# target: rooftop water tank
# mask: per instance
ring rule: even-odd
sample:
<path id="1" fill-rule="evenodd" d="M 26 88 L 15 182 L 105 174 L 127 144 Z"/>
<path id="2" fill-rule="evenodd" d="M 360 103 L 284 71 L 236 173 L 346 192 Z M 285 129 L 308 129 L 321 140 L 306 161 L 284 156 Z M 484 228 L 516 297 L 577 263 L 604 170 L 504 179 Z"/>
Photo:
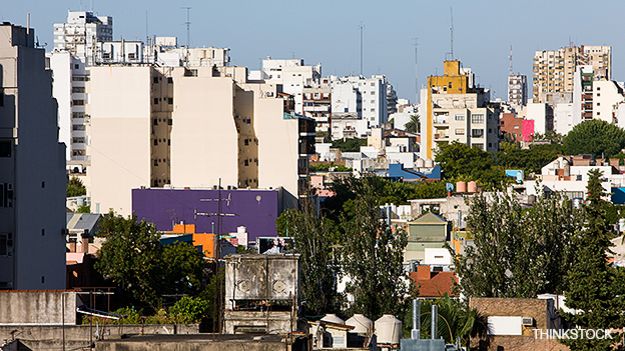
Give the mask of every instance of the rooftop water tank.
<path id="1" fill-rule="evenodd" d="M 355 314 L 345 322 L 346 325 L 355 327 L 349 333 L 364 334 L 369 334 L 373 327 L 373 322 L 362 314 Z"/>
<path id="2" fill-rule="evenodd" d="M 460 181 L 456 183 L 456 192 L 459 193 L 465 193 L 467 190 L 467 183 L 463 181 Z"/>
<path id="3" fill-rule="evenodd" d="M 385 314 L 381 317 L 375 321 L 375 333 L 377 337 L 377 344 L 399 344 L 401 336 L 402 330 L 402 322 L 392 315 Z"/>
<path id="4" fill-rule="evenodd" d="M 469 193 L 476 193 L 477 191 L 477 183 L 474 181 L 469 181 L 467 185 L 467 189 Z"/>
<path id="5" fill-rule="evenodd" d="M 334 314 L 326 314 L 321 320 L 321 321 L 338 324 L 345 324 L 345 321 L 344 321 L 340 318 Z"/>

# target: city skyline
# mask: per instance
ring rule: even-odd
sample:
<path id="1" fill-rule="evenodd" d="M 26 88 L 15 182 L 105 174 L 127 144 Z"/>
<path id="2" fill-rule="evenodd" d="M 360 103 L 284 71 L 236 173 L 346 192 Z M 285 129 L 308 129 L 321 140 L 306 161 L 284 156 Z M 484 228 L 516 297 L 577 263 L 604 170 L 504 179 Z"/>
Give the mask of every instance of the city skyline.
<path id="1" fill-rule="evenodd" d="M 52 49 L 52 24 L 65 21 L 67 10 L 92 9 L 98 14 L 112 16 L 114 20 L 114 39 L 145 39 L 145 35 L 176 35 L 181 43 L 186 43 L 186 6 L 191 7 L 191 46 L 231 47 L 232 64 L 259 70 L 262 58 L 304 58 L 308 64 L 323 64 L 323 75 L 341 75 L 358 74 L 360 70 L 360 24 L 364 26 L 364 75 L 385 74 L 394 85 L 400 98 L 415 100 L 415 38 L 418 38 L 419 86 L 423 86 L 427 76 L 441 73 L 439 67 L 450 51 L 450 7 L 454 15 L 454 56 L 475 72 L 480 86 L 493 89 L 494 97 L 505 98 L 510 45 L 513 49 L 514 71 L 531 76 L 532 58 L 536 50 L 556 49 L 569 43 L 613 46 L 614 80 L 624 80 L 619 62 L 620 50 L 625 44 L 617 32 L 581 19 L 580 10 L 562 1 L 543 3 L 532 1 L 502 7 L 490 0 L 478 0 L 471 5 L 446 1 L 435 4 L 404 3 L 394 7 L 351 1 L 335 3 L 325 0 L 316 2 L 315 11 L 303 11 L 294 4 L 282 8 L 277 1 L 255 3 L 236 2 L 208 4 L 192 0 L 166 6 L 158 6 L 146 1 L 127 2 L 125 10 L 120 10 L 119 4 L 94 1 L 63 0 L 52 3 L 39 0 L 26 0 L 4 10 L 0 20 L 26 25 L 26 13 L 31 12 L 31 25 L 35 30 L 41 44 L 47 43 L 46 50 Z M 606 13 L 604 23 L 616 23 L 618 10 Z M 550 23 L 550 29 L 537 25 L 529 27 L 525 23 Z M 232 16 L 218 15 L 201 18 L 206 13 L 232 14 Z M 505 15 L 512 15 L 518 25 L 505 20 Z M 625 4 L 614 4 L 612 8 L 625 8 Z M 233 9 L 247 8 L 235 15 Z M 541 12 L 534 11 L 540 3 Z M 492 57 L 485 61 L 484 54 Z M 250 31 L 254 27 L 263 29 Z"/>

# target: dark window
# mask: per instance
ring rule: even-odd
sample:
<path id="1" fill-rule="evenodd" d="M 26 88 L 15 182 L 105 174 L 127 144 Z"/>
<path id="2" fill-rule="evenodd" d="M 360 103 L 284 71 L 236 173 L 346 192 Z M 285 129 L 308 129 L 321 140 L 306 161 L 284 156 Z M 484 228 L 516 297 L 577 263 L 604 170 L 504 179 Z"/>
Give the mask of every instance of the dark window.
<path id="1" fill-rule="evenodd" d="M 173 98 L 169 97 L 171 98 L 167 98 L 168 104 L 171 104 L 169 105 L 173 104 Z"/>
<path id="2" fill-rule="evenodd" d="M 159 100 L 158 98 L 154 98 L 153 100 L 153 104 L 158 104 Z"/>
<path id="3" fill-rule="evenodd" d="M 172 126 L 171 125 L 173 124 L 173 120 L 172 119 L 168 119 L 168 125 Z"/>
<path id="4" fill-rule="evenodd" d="M 45 181 L 42 181 L 41 184 L 41 188 L 45 188 Z"/>
<path id="5" fill-rule="evenodd" d="M 153 121 L 153 125 L 158 125 L 158 120 L 155 118 Z"/>
<path id="6" fill-rule="evenodd" d="M 156 139 L 154 139 L 153 144 L 155 146 L 159 145 L 158 144 L 158 140 Z"/>
<path id="7" fill-rule="evenodd" d="M 2 158 L 6 158 L 11 157 L 11 153 L 12 149 L 11 141 L 6 140 L 2 140 L 1 142 L 0 140 L 0 157 Z"/>
<path id="8" fill-rule="evenodd" d="M 172 77 L 168 77 L 167 80 L 168 84 L 173 84 L 173 78 Z"/>
<path id="9" fill-rule="evenodd" d="M 41 230 L 41 236 L 45 236 L 45 230 L 43 227 Z"/>
<path id="10" fill-rule="evenodd" d="M 4 91 L 0 89 L 0 106 L 4 106 Z"/>
<path id="11" fill-rule="evenodd" d="M 45 276 L 41 276 L 41 283 L 44 284 L 45 282 Z"/>
<path id="12" fill-rule="evenodd" d="M 153 82 L 154 84 L 158 84 L 159 80 L 158 81 L 158 77 L 153 77 Z"/>

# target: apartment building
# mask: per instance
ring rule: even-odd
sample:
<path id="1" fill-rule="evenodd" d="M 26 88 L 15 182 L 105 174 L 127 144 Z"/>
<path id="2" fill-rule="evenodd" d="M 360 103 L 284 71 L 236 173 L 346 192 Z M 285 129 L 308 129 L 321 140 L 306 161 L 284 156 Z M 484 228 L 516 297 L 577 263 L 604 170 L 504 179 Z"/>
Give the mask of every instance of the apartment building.
<path id="1" fill-rule="evenodd" d="M 499 127 L 499 109 L 496 104 L 490 104 L 490 94 L 489 90 L 475 86 L 472 70 L 461 67 L 461 62 L 457 60 L 444 61 L 444 73 L 440 76 L 432 76 L 428 77 L 427 87 L 421 91 L 422 110 L 424 114 L 421 119 L 421 158 L 432 160 L 439 145 L 451 143 L 455 141 L 489 151 L 498 151 Z"/>
<path id="2" fill-rule="evenodd" d="M 611 79 L 612 63 L 611 50 L 611 46 L 583 46 L 571 46 L 553 50 L 536 51 L 534 56 L 533 69 L 533 101 L 539 103 L 548 103 L 554 106 L 559 96 L 570 94 L 573 92 L 574 82 L 574 76 L 579 66 L 586 65 L 592 66 L 596 74 L 596 79 Z M 559 101 L 564 103 L 572 101 Z"/>
<path id="3" fill-rule="evenodd" d="M 65 146 L 58 141 L 57 107 L 52 95 L 52 76 L 45 66 L 45 53 L 43 49 L 35 47 L 35 35 L 34 30 L 6 23 L 0 24 L 0 86 L 0 289 L 65 289 L 65 195 L 67 179 L 65 173 Z"/>
<path id="4" fill-rule="evenodd" d="M 282 85 L 282 92 L 287 93 L 293 96 L 295 101 L 295 112 L 299 114 L 304 114 L 303 91 L 304 87 L 311 85 L 318 84 L 321 76 L 321 64 L 310 66 L 304 64 L 304 59 L 273 59 L 269 57 L 262 60 L 261 75 L 261 79 L 270 84 Z"/>
<path id="5" fill-rule="evenodd" d="M 94 64 L 98 53 L 98 42 L 113 41 L 113 19 L 109 16 L 95 16 L 93 12 L 85 11 L 69 11 L 66 22 L 54 24 L 54 51 L 69 51 L 81 61 L 89 65 Z"/>
<path id="6" fill-rule="evenodd" d="M 330 140 L 332 120 L 332 89 L 328 78 L 322 78 L 319 83 L 308 85 L 303 89 L 303 114 L 306 116 L 314 119 L 316 124 L 316 141 L 322 143 Z"/>
<path id="7" fill-rule="evenodd" d="M 92 67 L 87 89 L 90 99 L 86 109 L 91 117 L 89 150 L 92 156 L 92 164 L 89 174 L 92 211 L 105 212 L 111 209 L 126 216 L 131 212 L 131 189 L 146 187 L 183 187 L 204 188 L 219 185 L 234 188 L 285 188 L 284 202 L 292 206 L 300 196 L 305 196 L 308 159 L 314 148 L 314 120 L 294 113 L 294 98 L 290 95 L 279 93 L 278 85 L 246 82 L 247 72 L 244 67 L 223 67 L 217 71 L 212 67 L 160 67 L 149 64 L 137 65 L 113 65 Z"/>
<path id="8" fill-rule="evenodd" d="M 508 76 L 508 103 L 514 107 L 519 108 L 527 104 L 527 76 L 519 73 L 513 73 Z"/>
<path id="9" fill-rule="evenodd" d="M 366 120 L 370 127 L 378 127 L 386 123 L 388 118 L 387 97 L 387 80 L 385 76 L 381 75 L 374 75 L 369 78 L 361 76 L 331 77 L 332 95 L 332 109 L 333 113 L 356 113 L 360 119 Z"/>

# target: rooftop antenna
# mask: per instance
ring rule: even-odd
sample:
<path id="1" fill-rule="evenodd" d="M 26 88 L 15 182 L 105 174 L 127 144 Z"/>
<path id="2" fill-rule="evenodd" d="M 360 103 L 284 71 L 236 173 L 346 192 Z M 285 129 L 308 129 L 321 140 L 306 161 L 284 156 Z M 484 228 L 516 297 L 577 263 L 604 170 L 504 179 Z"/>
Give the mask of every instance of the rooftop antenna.
<path id="1" fill-rule="evenodd" d="M 513 73 L 513 49 L 511 44 L 509 54 L 509 75 L 512 75 Z"/>
<path id="2" fill-rule="evenodd" d="M 31 14 L 29 13 L 31 12 L 27 13 L 26 24 L 26 34 L 29 35 L 30 33 L 30 20 Z"/>
<path id="3" fill-rule="evenodd" d="M 364 45 L 364 25 L 361 23 L 359 27 L 360 31 L 360 74 L 362 77 L 363 73 L 363 69 L 364 65 L 363 62 L 364 53 L 363 49 Z"/>
<path id="4" fill-rule="evenodd" d="M 189 7 L 182 7 L 182 9 L 186 10 L 186 23 L 185 21 L 186 28 L 187 44 L 187 48 L 190 48 L 190 28 L 191 24 L 190 19 L 190 10 L 193 8 Z"/>
<path id="5" fill-rule="evenodd" d="M 454 30 L 453 11 L 453 7 L 450 6 L 450 21 L 451 19 L 450 26 L 450 52 L 451 58 L 453 61 L 454 57 Z"/>
<path id="6" fill-rule="evenodd" d="M 416 37 L 413 42 L 414 48 L 414 54 L 415 74 L 415 78 L 416 98 L 415 103 L 419 103 L 419 93 L 418 72 L 418 37 Z"/>

